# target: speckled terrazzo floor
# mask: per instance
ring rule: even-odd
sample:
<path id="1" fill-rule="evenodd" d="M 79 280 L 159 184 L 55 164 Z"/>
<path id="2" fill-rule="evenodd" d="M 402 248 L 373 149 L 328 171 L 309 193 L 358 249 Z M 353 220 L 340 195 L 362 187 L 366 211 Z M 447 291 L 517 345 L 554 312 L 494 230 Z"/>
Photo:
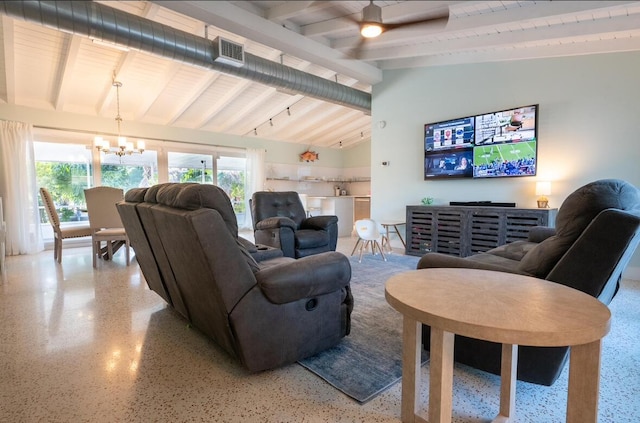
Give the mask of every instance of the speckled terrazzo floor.
<path id="1" fill-rule="evenodd" d="M 361 406 L 297 364 L 257 374 L 250 374 L 213 343 L 192 329 L 155 294 L 148 289 L 135 261 L 127 268 L 120 252 L 114 262 L 100 262 L 97 271 L 92 268 L 89 247 L 64 249 L 62 265 L 55 264 L 51 250 L 32 256 L 8 257 L 0 288 L 0 422 L 399 422 L 401 383 Z M 640 317 L 635 310 L 635 326 L 630 333 L 620 331 L 615 318 L 611 333 L 604 343 L 604 350 L 618 348 L 607 353 L 618 357 L 619 363 L 603 363 L 601 422 L 640 422 L 640 386 L 639 359 Z M 454 375 L 454 422 L 485 422 L 494 417 L 498 406 L 499 378 L 457 366 Z M 518 422 L 540 422 L 563 421 L 566 396 L 566 374 L 551 388 L 519 383 L 517 396 Z M 640 282 L 626 282 L 632 296 L 625 299 L 630 308 L 640 300 Z M 339 249 L 349 255 L 355 239 L 340 239 Z M 428 376 L 428 366 L 423 371 L 424 381 Z M 427 392 L 425 388 L 421 395 L 426 402 Z"/>

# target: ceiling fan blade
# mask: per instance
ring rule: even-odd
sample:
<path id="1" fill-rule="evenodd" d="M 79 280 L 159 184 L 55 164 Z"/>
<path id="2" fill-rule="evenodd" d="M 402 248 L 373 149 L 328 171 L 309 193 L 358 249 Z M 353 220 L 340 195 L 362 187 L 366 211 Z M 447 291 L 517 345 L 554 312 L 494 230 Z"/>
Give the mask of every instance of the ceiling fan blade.
<path id="1" fill-rule="evenodd" d="M 421 25 L 427 25 L 430 27 L 440 27 L 444 28 L 448 22 L 449 18 L 449 8 L 445 7 L 436 11 L 428 17 L 412 21 L 408 21 L 396 23 L 383 23 L 385 31 L 398 28 L 405 27 Z"/>
<path id="2" fill-rule="evenodd" d="M 364 44 L 368 39 L 364 37 L 360 37 L 360 39 L 357 45 L 351 49 L 349 51 L 348 55 L 353 58 L 359 60 L 362 56 L 362 55 Z"/>

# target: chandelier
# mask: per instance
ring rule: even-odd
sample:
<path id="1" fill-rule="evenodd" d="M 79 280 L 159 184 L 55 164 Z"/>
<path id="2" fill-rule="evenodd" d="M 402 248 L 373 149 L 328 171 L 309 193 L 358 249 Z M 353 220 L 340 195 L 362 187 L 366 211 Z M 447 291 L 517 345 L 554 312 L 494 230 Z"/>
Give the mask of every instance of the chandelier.
<path id="1" fill-rule="evenodd" d="M 94 139 L 94 145 L 96 149 L 105 154 L 115 154 L 121 158 L 126 155 L 141 154 L 145 151 L 145 142 L 142 140 L 138 140 L 136 148 L 134 148 L 133 142 L 128 142 L 125 136 L 121 136 L 121 127 L 122 119 L 120 113 L 120 103 L 119 90 L 122 86 L 121 82 L 115 80 L 115 74 L 112 84 L 116 88 L 117 114 L 115 118 L 117 125 L 117 142 L 118 144 L 116 148 L 111 148 L 109 141 L 100 136 L 96 136 Z"/>

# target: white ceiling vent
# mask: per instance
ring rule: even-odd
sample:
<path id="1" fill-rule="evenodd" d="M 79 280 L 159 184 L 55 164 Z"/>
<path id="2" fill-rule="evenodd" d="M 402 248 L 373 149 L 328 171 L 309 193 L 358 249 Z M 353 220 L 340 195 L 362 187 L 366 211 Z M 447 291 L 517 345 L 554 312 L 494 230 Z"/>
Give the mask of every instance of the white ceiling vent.
<path id="1" fill-rule="evenodd" d="M 217 62 L 223 63 L 234 66 L 239 67 L 243 66 L 245 62 L 244 59 L 244 46 L 218 36 L 214 41 L 216 43 L 218 55 L 214 60 Z"/>

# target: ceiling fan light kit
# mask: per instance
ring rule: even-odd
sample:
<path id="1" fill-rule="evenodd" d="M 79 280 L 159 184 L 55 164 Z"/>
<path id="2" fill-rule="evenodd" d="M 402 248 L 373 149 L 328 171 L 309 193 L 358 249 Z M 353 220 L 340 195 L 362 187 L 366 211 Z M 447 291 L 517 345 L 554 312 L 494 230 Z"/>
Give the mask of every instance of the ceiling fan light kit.
<path id="1" fill-rule="evenodd" d="M 367 38 L 371 38 L 379 36 L 383 32 L 382 19 L 382 9 L 371 1 L 369 5 L 364 8 L 362 12 L 361 35 Z"/>
<path id="2" fill-rule="evenodd" d="M 382 32 L 382 28 L 380 24 L 366 22 L 362 24 L 361 31 L 360 31 L 362 36 L 366 38 L 373 38 L 379 36 Z"/>

